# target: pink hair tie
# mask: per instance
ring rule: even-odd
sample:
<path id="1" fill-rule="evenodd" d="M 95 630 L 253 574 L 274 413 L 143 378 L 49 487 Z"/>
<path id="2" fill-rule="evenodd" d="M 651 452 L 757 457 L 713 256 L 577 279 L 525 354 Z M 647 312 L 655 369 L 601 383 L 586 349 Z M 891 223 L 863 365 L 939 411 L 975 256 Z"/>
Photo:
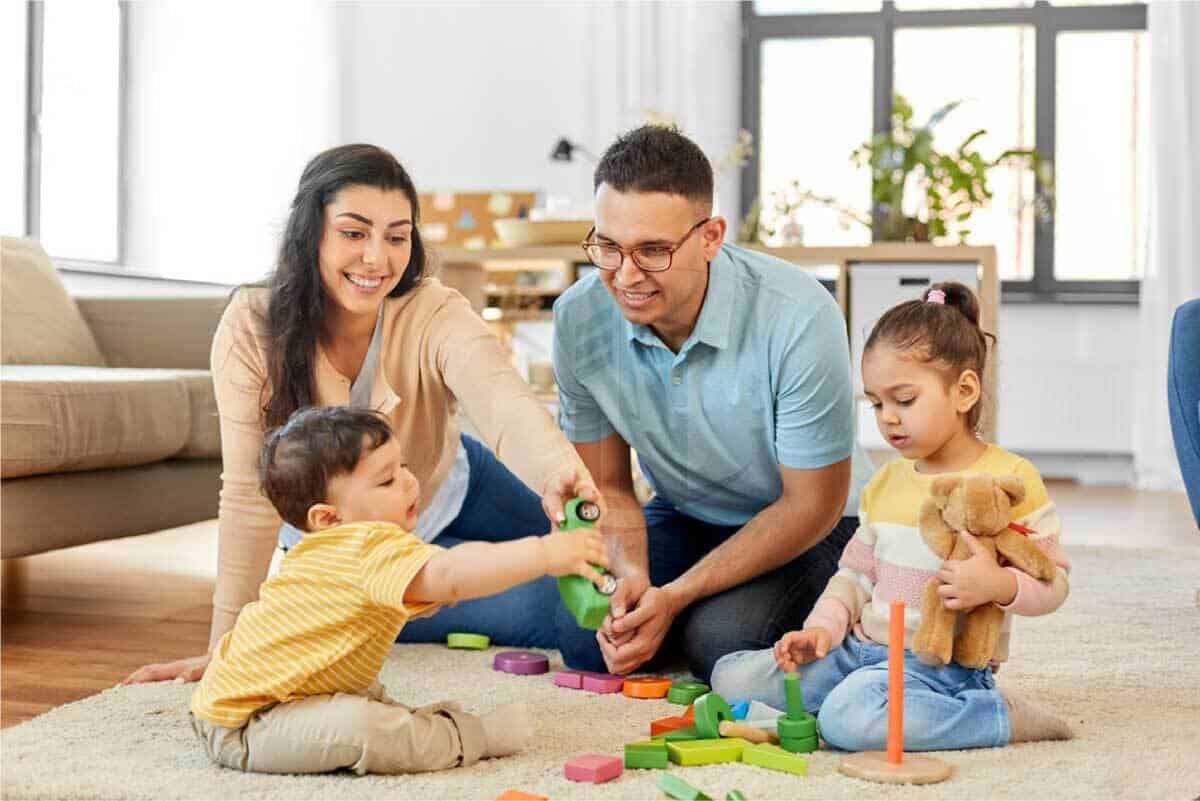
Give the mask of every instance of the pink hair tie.
<path id="1" fill-rule="evenodd" d="M 944 305 L 946 297 L 944 291 L 937 289 L 933 289 L 928 292 L 925 302 L 935 304 Z"/>

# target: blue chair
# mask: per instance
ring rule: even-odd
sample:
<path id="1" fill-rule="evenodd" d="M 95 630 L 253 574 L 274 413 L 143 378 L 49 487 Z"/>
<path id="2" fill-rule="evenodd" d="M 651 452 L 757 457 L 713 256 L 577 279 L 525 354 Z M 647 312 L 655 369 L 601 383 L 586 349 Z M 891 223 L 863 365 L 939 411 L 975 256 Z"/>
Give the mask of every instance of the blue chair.
<path id="1" fill-rule="evenodd" d="M 1168 395 L 1171 427 L 1177 456 L 1194 516 L 1200 527 L 1200 297 L 1182 304 L 1176 311 L 1173 319 L 1168 360 Z"/>

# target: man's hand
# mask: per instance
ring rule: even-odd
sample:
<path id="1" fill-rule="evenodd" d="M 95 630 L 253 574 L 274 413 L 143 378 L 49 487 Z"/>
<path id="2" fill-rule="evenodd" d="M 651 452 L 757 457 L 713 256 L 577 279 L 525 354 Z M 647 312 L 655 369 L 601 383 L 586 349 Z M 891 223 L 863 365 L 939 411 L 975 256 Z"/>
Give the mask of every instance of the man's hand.
<path id="1" fill-rule="evenodd" d="M 994 602 L 1004 605 L 1011 603 L 1015 597 L 1017 589 L 1016 577 L 1009 571 L 999 566 L 994 557 L 973 535 L 961 531 L 960 536 L 971 551 L 971 556 L 965 560 L 946 560 L 936 575 L 944 584 L 937 589 L 945 609 L 961 611 L 969 610 L 981 605 Z"/>
<path id="2" fill-rule="evenodd" d="M 612 628 L 613 621 L 625 616 L 628 611 L 635 608 L 650 585 L 648 576 L 643 571 L 633 571 L 619 577 L 617 588 L 610 599 L 610 613 L 605 619 L 600 630 L 607 639 L 610 644 L 619 648 L 632 640 L 636 633 L 636 628 L 619 635 Z"/>
<path id="3" fill-rule="evenodd" d="M 786 672 L 795 672 L 798 667 L 825 657 L 832 642 L 832 634 L 823 627 L 814 627 L 801 630 L 788 631 L 774 646 L 774 656 L 779 667 Z"/>
<path id="4" fill-rule="evenodd" d="M 550 476 L 547 480 L 542 492 L 542 508 L 554 526 L 565 523 L 565 504 L 572 498 L 579 497 L 596 503 L 600 506 L 602 519 L 605 508 L 602 497 L 592 480 L 584 473 L 575 468 L 571 467 Z"/>
<path id="5" fill-rule="evenodd" d="M 616 674 L 626 674 L 635 670 L 654 656 L 659 649 L 671 625 L 683 607 L 670 589 L 650 586 L 641 596 L 635 609 L 618 618 L 612 618 L 610 629 L 615 640 L 610 638 L 603 629 L 597 633 L 597 639 L 609 671 Z"/>

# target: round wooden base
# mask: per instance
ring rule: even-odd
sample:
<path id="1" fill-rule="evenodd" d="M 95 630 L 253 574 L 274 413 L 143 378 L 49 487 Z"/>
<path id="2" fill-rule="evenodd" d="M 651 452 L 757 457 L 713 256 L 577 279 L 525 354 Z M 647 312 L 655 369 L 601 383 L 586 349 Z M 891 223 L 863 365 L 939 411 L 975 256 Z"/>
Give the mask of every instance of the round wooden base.
<path id="1" fill-rule="evenodd" d="M 953 768 L 950 764 L 936 758 L 917 754 L 904 754 L 901 764 L 888 763 L 886 751 L 852 753 L 844 759 L 839 767 L 840 772 L 851 777 L 878 782 L 900 784 L 929 784 L 943 781 L 951 776 Z"/>

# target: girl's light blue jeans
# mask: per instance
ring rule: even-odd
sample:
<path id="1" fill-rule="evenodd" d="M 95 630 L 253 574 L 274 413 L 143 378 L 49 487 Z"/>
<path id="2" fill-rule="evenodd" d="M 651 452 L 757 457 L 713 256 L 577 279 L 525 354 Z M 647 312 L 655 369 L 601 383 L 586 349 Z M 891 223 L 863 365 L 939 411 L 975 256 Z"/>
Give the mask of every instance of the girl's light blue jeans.
<path id="1" fill-rule="evenodd" d="M 905 651 L 904 742 L 905 751 L 931 751 L 1005 746 L 1010 740 L 1010 723 L 1005 701 L 997 690 L 991 668 L 969 669 L 953 663 L 942 668 L 922 664 L 911 651 Z M 884 750 L 887 738 L 887 647 L 868 641 L 864 642 L 850 633 L 841 645 L 823 658 L 800 668 L 802 699 L 806 711 L 817 716 L 821 736 L 830 746 L 847 751 Z M 783 676 L 770 649 L 733 652 L 717 662 L 712 675 L 712 689 L 727 699 L 757 700 L 784 710 Z"/>

